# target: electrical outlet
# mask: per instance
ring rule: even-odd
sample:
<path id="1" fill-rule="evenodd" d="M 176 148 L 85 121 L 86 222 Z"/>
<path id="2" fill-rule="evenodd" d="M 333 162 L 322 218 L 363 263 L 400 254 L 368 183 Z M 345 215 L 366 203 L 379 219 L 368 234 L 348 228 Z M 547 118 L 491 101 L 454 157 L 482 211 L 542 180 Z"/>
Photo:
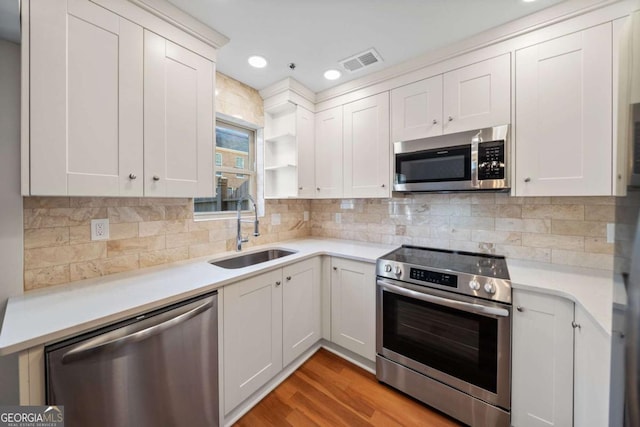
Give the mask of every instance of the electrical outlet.
<path id="1" fill-rule="evenodd" d="M 606 227 L 606 233 L 607 243 L 614 243 L 615 241 L 615 224 L 613 223 L 608 223 Z"/>
<path id="2" fill-rule="evenodd" d="M 303 216 L 303 221 L 309 221 L 309 211 L 304 211 Z"/>
<path id="3" fill-rule="evenodd" d="M 341 213 L 335 213 L 335 223 L 340 224 L 341 222 Z"/>
<path id="4" fill-rule="evenodd" d="M 271 216 L 271 225 L 280 225 L 281 223 L 281 214 L 279 213 L 273 213 Z"/>
<path id="5" fill-rule="evenodd" d="M 106 219 L 97 219 L 91 220 L 91 240 L 109 240 L 109 220 L 105 218 Z"/>

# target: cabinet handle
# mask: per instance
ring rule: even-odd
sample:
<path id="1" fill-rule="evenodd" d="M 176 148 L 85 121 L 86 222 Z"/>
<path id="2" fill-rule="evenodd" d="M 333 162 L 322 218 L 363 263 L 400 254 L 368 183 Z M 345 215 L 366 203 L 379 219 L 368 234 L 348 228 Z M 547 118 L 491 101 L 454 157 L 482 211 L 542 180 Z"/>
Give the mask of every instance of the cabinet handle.
<path id="1" fill-rule="evenodd" d="M 292 277 L 291 276 L 287 276 L 286 279 L 288 281 L 290 281 Z"/>
<path id="2" fill-rule="evenodd" d="M 134 180 L 138 177 L 135 174 L 131 173 L 130 173 L 128 177 L 129 177 L 130 180 Z"/>
<path id="3" fill-rule="evenodd" d="M 448 116 L 448 121 L 451 122 L 455 119 L 451 116 Z"/>
<path id="4" fill-rule="evenodd" d="M 580 324 L 575 322 L 576 321 L 572 321 L 571 324 L 571 326 L 575 329 L 580 329 L 581 327 L 581 325 Z"/>
<path id="5" fill-rule="evenodd" d="M 518 312 L 522 312 L 524 311 L 524 307 L 521 306 L 517 306 L 516 308 Z"/>
<path id="6" fill-rule="evenodd" d="M 433 126 L 434 125 L 438 124 L 438 122 L 435 118 L 432 122 Z"/>
<path id="7" fill-rule="evenodd" d="M 156 175 L 154 175 L 152 179 L 154 180 L 152 181 L 156 181 L 156 182 L 160 180 L 160 177 Z"/>
<path id="8" fill-rule="evenodd" d="M 525 178 L 524 181 L 525 183 L 529 183 L 531 180 L 531 178 L 529 177 Z"/>
<path id="9" fill-rule="evenodd" d="M 275 283 L 276 287 L 280 286 L 281 285 L 281 281 L 276 281 Z"/>

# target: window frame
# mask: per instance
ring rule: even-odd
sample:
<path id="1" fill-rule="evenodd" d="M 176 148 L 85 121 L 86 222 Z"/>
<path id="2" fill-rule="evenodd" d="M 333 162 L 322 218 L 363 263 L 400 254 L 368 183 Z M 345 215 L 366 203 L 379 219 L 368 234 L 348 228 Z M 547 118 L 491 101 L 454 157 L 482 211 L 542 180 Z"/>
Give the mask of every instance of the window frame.
<path id="1" fill-rule="evenodd" d="M 235 117 L 217 113 L 214 124 L 214 128 L 221 125 L 225 127 L 243 132 L 248 131 L 252 136 L 252 140 L 249 145 L 249 153 L 248 158 L 244 165 L 245 169 L 236 168 L 234 163 L 232 167 L 217 166 L 215 161 L 217 147 L 214 146 L 214 158 L 212 176 L 214 180 L 214 189 L 217 189 L 217 185 L 218 173 L 225 173 L 231 175 L 235 175 L 240 174 L 249 176 L 249 193 L 256 201 L 259 216 L 264 216 L 264 197 L 260 194 L 261 186 L 258 179 L 264 174 L 258 169 L 264 165 L 259 158 L 263 150 L 263 133 L 262 129 L 256 125 Z M 213 220 L 220 220 L 224 219 L 235 218 L 237 214 L 236 210 L 196 212 L 194 207 L 194 221 Z M 253 209 L 247 210 L 242 209 L 242 215 L 253 213 Z M 246 169 L 247 165 L 253 169 Z"/>

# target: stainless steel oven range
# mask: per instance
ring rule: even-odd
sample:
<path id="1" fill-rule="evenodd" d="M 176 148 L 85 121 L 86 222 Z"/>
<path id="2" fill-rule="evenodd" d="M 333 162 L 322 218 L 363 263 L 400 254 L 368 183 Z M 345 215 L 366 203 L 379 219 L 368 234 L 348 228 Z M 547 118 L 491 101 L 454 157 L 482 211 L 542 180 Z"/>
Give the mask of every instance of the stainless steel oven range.
<path id="1" fill-rule="evenodd" d="M 376 314 L 376 370 L 378 379 L 467 424 L 476 427 L 497 427 L 510 425 L 511 283 L 504 257 L 499 256 L 408 246 L 403 246 L 377 259 Z"/>

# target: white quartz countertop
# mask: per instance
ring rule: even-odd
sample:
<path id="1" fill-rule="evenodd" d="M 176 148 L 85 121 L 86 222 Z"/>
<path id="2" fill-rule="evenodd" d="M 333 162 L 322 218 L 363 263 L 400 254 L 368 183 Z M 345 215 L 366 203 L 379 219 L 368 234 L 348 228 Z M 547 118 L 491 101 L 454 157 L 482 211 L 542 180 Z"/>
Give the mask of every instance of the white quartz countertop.
<path id="1" fill-rule="evenodd" d="M 243 252 L 247 253 L 269 248 L 282 248 L 298 251 L 292 255 L 240 269 L 224 269 L 207 263 L 212 259 L 221 259 L 237 255 L 233 252 L 89 280 L 32 292 L 9 299 L 0 333 L 0 356 L 53 342 L 166 305 L 209 292 L 217 288 L 251 276 L 319 255 L 327 255 L 374 263 L 377 259 L 397 246 L 334 239 L 308 238 L 249 248 Z M 613 273 L 606 271 L 513 260 L 508 260 L 508 266 L 514 288 L 542 291 L 569 298 L 583 307 L 608 334 L 611 329 L 611 310 L 613 299 Z"/>
<path id="2" fill-rule="evenodd" d="M 294 250 L 295 254 L 248 267 L 236 269 L 225 269 L 211 265 L 206 261 L 236 256 L 237 252 L 229 252 L 167 265 L 77 282 L 48 289 L 33 291 L 21 296 L 11 297 L 8 301 L 0 335 L 0 356 L 56 341 L 163 306 L 205 293 L 245 278 L 315 256 L 324 255 L 337 256 L 372 263 L 379 257 L 392 250 L 395 246 L 331 239 L 319 239 L 314 238 L 288 241 L 245 249 L 244 254 L 267 248 L 284 248 Z"/>

